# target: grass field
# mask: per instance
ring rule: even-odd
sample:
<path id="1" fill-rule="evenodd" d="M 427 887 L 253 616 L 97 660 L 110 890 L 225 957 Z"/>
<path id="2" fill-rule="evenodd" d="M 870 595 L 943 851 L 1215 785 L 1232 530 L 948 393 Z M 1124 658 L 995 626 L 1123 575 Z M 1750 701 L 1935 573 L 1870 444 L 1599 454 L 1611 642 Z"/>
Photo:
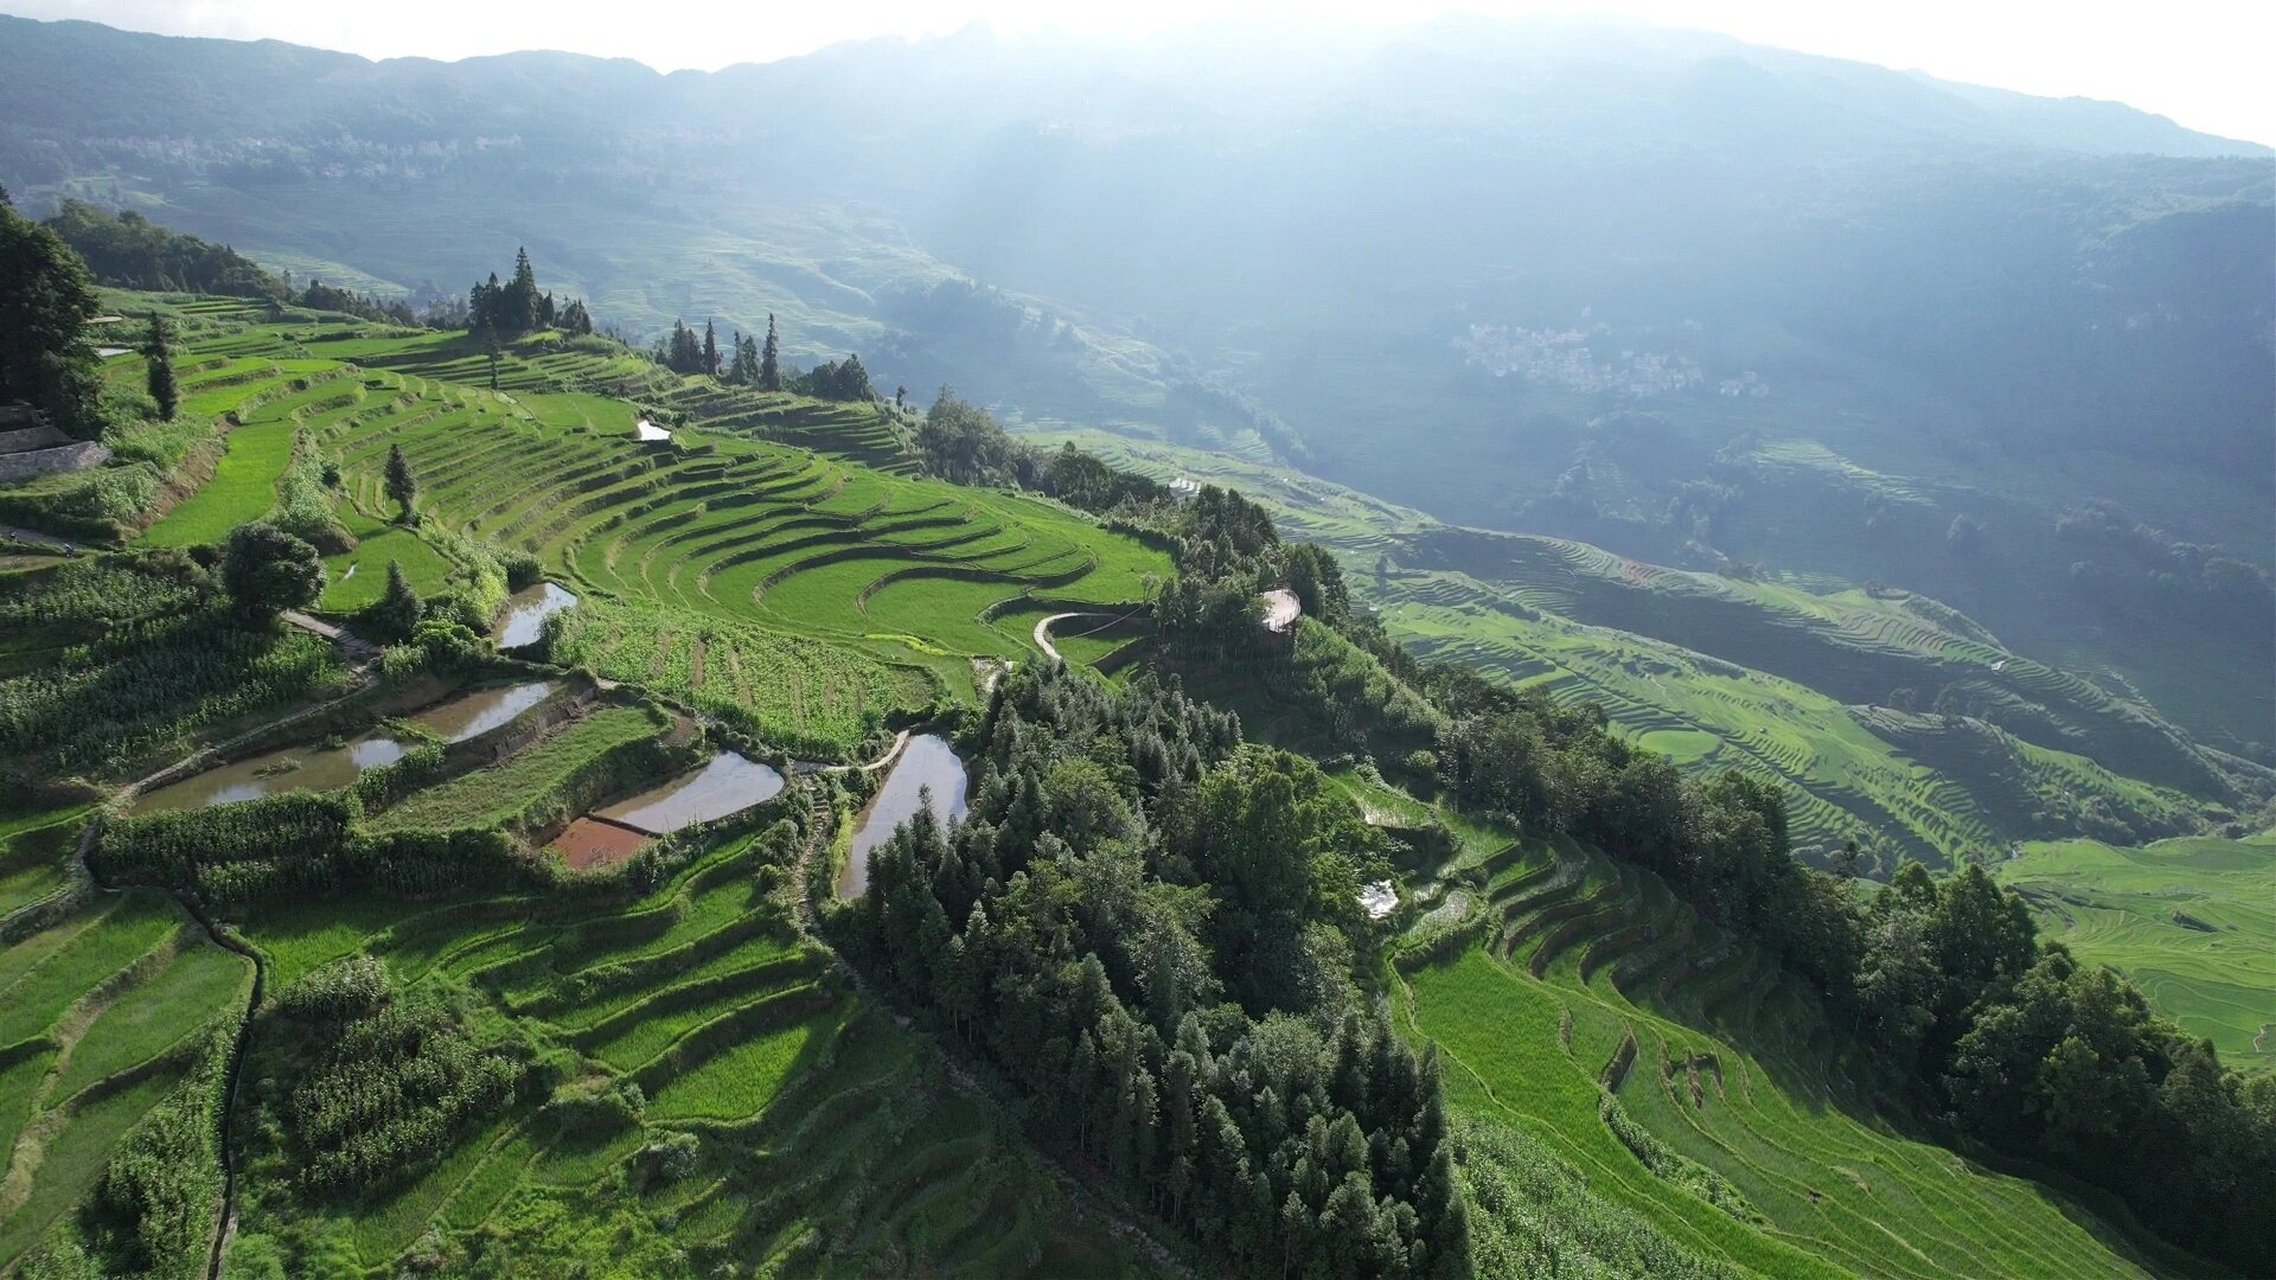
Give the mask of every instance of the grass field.
<path id="1" fill-rule="evenodd" d="M 353 550 L 326 558 L 327 588 L 318 603 L 319 610 L 335 613 L 349 613 L 375 602 L 385 592 L 390 561 L 401 564 L 415 589 L 425 597 L 443 588 L 452 572 L 452 563 L 412 530 L 389 524 L 353 508 L 345 513 L 344 525 L 359 541 Z"/>
<path id="2" fill-rule="evenodd" d="M 2276 832 L 2239 842 L 2206 837 L 2171 839 L 2129 849 L 2086 840 L 2026 845 L 2022 856 L 1998 867 L 1999 880 L 2021 891 L 2032 904 L 2043 935 L 2062 940 L 2085 961 L 2107 964 L 2128 974 L 2146 991 L 2158 1012 L 2213 1040 L 2224 1061 L 2250 1070 L 2276 1066 L 2276 936 Z"/>
<path id="3" fill-rule="evenodd" d="M 226 435 L 225 450 L 213 478 L 143 533 L 143 542 L 156 546 L 186 546 L 220 541 L 239 523 L 260 518 L 277 502 L 276 486 L 289 461 L 299 420 L 313 405 L 328 403 L 339 395 L 339 367 L 316 361 L 290 360 L 268 363 L 232 361 L 185 378 L 185 411 L 209 416 L 235 411 L 242 421 Z"/>

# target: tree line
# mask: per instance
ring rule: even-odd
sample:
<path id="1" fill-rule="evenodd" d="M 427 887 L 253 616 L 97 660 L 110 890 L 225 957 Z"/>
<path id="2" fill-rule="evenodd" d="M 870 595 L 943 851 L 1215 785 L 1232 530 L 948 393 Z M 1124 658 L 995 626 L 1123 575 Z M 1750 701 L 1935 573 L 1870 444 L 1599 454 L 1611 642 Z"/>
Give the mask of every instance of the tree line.
<path id="1" fill-rule="evenodd" d="M 543 330 L 556 329 L 571 337 L 592 335 L 594 329 L 589 310 L 580 298 L 557 304 L 550 290 L 540 292 L 526 247 L 518 249 L 511 277 L 502 284 L 494 271 L 486 281 L 478 282 L 469 290 L 464 326 L 486 349 Z"/>
<path id="2" fill-rule="evenodd" d="M 788 391 L 818 399 L 845 402 L 869 401 L 878 394 L 857 354 L 849 354 L 843 361 L 827 360 L 810 370 L 785 372 L 780 359 L 780 336 L 776 318 L 770 313 L 763 339 L 733 330 L 722 348 L 715 321 L 707 320 L 700 333 L 681 320 L 648 352 L 652 361 L 683 375 L 711 377 L 731 386 L 746 386 L 769 392 Z"/>
<path id="3" fill-rule="evenodd" d="M 1660 874 L 1704 916 L 1764 944 L 1823 992 L 1833 1020 L 1890 1071 L 1889 1084 L 1969 1142 L 2063 1168 L 2120 1196 L 2142 1223 L 2172 1241 L 2253 1275 L 2276 1271 L 2276 1243 L 2257 1226 L 2276 1210 L 2276 1077 L 2224 1068 L 2210 1043 L 2155 1015 L 2140 990 L 2111 969 L 2080 964 L 2061 944 L 2041 941 L 2025 902 L 1973 865 L 1939 881 L 1916 863 L 1874 893 L 1794 857 L 1783 798 L 1773 785 L 1735 770 L 1702 781 L 1615 731 L 1599 706 L 1560 706 L 1539 690 L 1511 691 L 1464 663 L 1419 661 L 1351 603 L 1339 564 L 1319 548 L 1283 541 L 1264 507 L 1213 485 L 1189 502 L 1127 502 L 1119 514 L 1171 541 L 1177 573 L 1154 602 L 1161 653 L 1257 669 L 1267 685 L 1304 666 L 1303 636 L 1382 678 L 1300 680 L 1305 706 L 1329 724 L 1390 726 L 1396 733 L 1354 739 L 1363 748 L 1428 732 L 1427 745 L 1390 762 L 1416 784 L 1529 832 L 1566 834 Z M 1031 483 L 1032 458 L 981 413 L 945 395 L 914 446 L 929 471 L 969 483 Z M 1277 585 L 1295 591 L 1307 617 L 1295 651 L 1264 648 L 1257 593 Z"/>
<path id="4" fill-rule="evenodd" d="M 82 257 L 98 281 L 108 286 L 158 292 L 178 292 L 235 296 L 340 313 L 410 326 L 421 322 L 409 299 L 383 299 L 314 280 L 296 290 L 289 272 L 273 273 L 231 248 L 158 225 L 134 210 L 111 212 L 82 201 L 66 200 L 45 223 Z"/>
<path id="5" fill-rule="evenodd" d="M 872 854 L 869 890 L 835 921 L 847 950 L 899 998 L 917 1005 L 1004 1072 L 1023 1093 L 1035 1131 L 1104 1170 L 1130 1199 L 1162 1217 L 1230 1273 L 1337 1277 L 1449 1277 L 1469 1274 L 1468 1215 L 1455 1183 L 1436 1057 L 1407 1047 L 1370 991 L 1373 936 L 1357 902 L 1361 877 L 1382 869 L 1377 839 L 1350 802 L 1305 759 L 1242 742 L 1237 721 L 1143 675 L 1120 691 L 1038 663 L 1002 681 L 968 740 L 975 795 L 967 821 L 945 828 L 926 809 Z"/>

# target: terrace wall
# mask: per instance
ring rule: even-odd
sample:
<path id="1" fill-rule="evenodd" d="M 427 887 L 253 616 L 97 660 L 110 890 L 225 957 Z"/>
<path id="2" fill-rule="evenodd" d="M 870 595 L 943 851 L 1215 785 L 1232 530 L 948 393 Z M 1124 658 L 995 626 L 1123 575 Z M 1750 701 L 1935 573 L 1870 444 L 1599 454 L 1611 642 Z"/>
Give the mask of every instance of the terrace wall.
<path id="1" fill-rule="evenodd" d="M 111 452 L 107 447 L 93 441 L 83 441 L 60 447 L 0 454 L 0 482 L 21 480 L 43 475 L 90 470 L 110 460 Z"/>

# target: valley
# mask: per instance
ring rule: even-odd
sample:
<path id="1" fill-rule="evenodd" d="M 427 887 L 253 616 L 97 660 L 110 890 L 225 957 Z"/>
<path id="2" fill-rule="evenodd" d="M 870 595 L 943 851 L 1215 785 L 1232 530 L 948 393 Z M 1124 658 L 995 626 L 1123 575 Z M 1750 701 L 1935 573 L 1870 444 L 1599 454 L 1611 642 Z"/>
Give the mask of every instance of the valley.
<path id="1" fill-rule="evenodd" d="M 1299 1276 L 1312 1280 L 1639 1276 L 2250 1276 L 2276 1268 L 2276 687 L 2270 154 L 2116 105 L 2039 100 L 1691 33 L 1442 15 L 1392 30 L 1272 41 L 1263 26 L 1128 45 L 1053 32 L 880 41 L 706 73 L 563 52 L 436 63 L 1 18 L 0 429 L 0 1278 Z"/>

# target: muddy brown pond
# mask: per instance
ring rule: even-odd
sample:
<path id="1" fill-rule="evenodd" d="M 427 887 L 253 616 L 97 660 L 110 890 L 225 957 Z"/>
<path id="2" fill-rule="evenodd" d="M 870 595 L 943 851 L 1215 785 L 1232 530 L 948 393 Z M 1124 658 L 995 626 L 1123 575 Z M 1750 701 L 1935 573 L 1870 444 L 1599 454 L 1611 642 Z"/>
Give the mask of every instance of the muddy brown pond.
<path id="1" fill-rule="evenodd" d="M 946 741 L 934 734 L 912 736 L 891 768 L 886 781 L 859 821 L 846 864 L 838 876 L 837 891 L 841 898 L 859 897 L 867 888 L 869 851 L 888 840 L 896 828 L 917 813 L 920 793 L 929 787 L 934 815 L 944 823 L 966 813 L 967 770 Z"/>
<path id="2" fill-rule="evenodd" d="M 395 762 L 406 753 L 406 745 L 389 737 L 371 736 L 338 748 L 291 747 L 212 769 L 139 796 L 131 810 L 135 815 L 180 811 L 251 800 L 296 789 L 329 790 L 350 785 L 361 772 Z"/>

